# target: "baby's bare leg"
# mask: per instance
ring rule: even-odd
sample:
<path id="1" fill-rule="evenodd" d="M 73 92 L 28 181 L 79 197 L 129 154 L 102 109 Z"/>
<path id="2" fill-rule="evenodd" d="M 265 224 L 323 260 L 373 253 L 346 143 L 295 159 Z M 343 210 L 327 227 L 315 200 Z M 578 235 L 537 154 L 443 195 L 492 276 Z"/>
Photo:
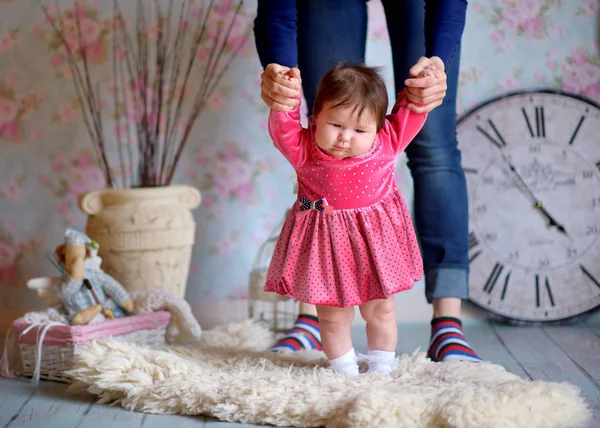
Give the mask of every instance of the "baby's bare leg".
<path id="1" fill-rule="evenodd" d="M 317 306 L 317 312 L 321 328 L 321 337 L 324 350 L 329 359 L 334 359 L 339 357 L 347 352 L 352 348 L 351 331 L 351 325 L 354 318 L 354 307 L 350 307 L 344 308 L 328 306 Z"/>
<path id="2" fill-rule="evenodd" d="M 368 347 L 370 350 L 395 351 L 397 343 L 397 326 L 394 303 L 394 297 L 391 296 L 386 299 L 381 299 L 370 301 L 360 306 L 360 311 L 362 316 L 366 322 L 366 328 Z"/>
<path id="3" fill-rule="evenodd" d="M 395 360 L 395 350 L 397 343 L 397 325 L 396 321 L 393 295 L 385 299 L 371 301 L 364 304 L 360 307 L 361 314 L 367 323 L 366 329 L 368 346 L 369 372 L 377 372 L 386 375 L 391 374 L 393 365 Z"/>
<path id="4" fill-rule="evenodd" d="M 321 327 L 321 337 L 324 350 L 329 360 L 331 367 L 336 371 L 351 376 L 358 375 L 358 367 L 355 352 L 352 346 L 351 333 L 351 325 L 354 318 L 354 307 L 343 308 L 327 306 L 317 306 L 317 311 L 318 317 Z"/>

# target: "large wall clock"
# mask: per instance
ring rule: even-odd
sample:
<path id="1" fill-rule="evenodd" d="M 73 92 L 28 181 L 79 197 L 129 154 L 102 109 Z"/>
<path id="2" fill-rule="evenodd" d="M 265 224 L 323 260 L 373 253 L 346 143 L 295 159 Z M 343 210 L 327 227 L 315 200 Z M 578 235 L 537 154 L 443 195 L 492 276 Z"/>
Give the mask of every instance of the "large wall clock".
<path id="1" fill-rule="evenodd" d="M 569 321 L 600 308 L 600 106 L 591 101 L 557 91 L 536 91 L 509 94 L 487 102 L 464 115 L 459 121 L 457 131 L 469 193 L 469 218 L 470 300 L 496 317 L 512 323 L 553 323 Z"/>

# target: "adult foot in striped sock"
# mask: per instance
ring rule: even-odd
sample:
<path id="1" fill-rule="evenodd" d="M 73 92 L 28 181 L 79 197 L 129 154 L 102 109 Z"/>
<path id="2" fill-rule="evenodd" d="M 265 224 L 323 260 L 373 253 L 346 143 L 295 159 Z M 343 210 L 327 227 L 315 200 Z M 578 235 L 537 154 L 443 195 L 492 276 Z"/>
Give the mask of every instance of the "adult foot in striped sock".
<path id="1" fill-rule="evenodd" d="M 285 336 L 278 340 L 270 349 L 272 351 L 283 351 L 294 352 L 302 350 L 322 350 L 320 330 L 318 319 L 316 316 L 300 313 L 293 328 L 287 332 Z"/>
<path id="2" fill-rule="evenodd" d="M 451 317 L 440 317 L 432 319 L 431 324 L 431 338 L 428 352 L 428 356 L 432 361 L 439 362 L 454 360 L 477 362 L 483 361 L 472 349 L 465 338 L 462 328 L 462 324 L 459 319 Z"/>

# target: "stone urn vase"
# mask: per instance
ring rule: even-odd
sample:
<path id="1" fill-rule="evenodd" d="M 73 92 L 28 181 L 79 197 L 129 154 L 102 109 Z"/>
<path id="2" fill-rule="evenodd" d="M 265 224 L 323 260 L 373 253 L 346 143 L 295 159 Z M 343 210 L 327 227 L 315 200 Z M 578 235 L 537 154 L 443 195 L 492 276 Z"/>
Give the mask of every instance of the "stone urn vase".
<path id="1" fill-rule="evenodd" d="M 100 245 L 99 256 L 103 258 L 102 267 L 104 271 L 115 278 L 130 292 L 157 289 L 167 291 L 183 297 L 186 289 L 192 250 L 195 239 L 195 222 L 191 211 L 201 203 L 201 196 L 198 190 L 189 186 L 168 186 L 164 187 L 98 190 L 86 193 L 79 198 L 80 209 L 88 215 L 86 234 Z"/>

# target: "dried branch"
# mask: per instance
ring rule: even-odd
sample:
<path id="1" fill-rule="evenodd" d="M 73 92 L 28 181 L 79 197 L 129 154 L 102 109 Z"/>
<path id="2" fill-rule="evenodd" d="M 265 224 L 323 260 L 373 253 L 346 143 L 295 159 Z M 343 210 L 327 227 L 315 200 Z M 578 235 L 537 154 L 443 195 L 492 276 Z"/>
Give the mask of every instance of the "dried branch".
<path id="1" fill-rule="evenodd" d="M 219 19 L 214 37 L 207 37 L 214 8 L 215 0 L 209 0 L 199 8 L 201 12 L 193 31 L 189 32 L 190 1 L 182 0 L 179 13 L 174 13 L 174 0 L 170 0 L 165 14 L 158 0 L 151 2 L 137 0 L 135 7 L 135 23 L 127 26 L 118 0 L 113 0 L 112 23 L 112 75 L 110 81 L 114 90 L 112 104 L 116 126 L 116 141 L 112 142 L 116 148 L 121 175 L 120 184 L 124 187 L 145 187 L 169 185 L 189 139 L 190 132 L 235 56 L 239 53 L 243 43 L 228 52 L 227 48 L 233 27 L 240 16 L 244 0 L 239 0 L 225 31 L 225 19 Z M 109 187 L 117 187 L 109 155 L 111 141 L 107 140 L 104 129 L 103 106 L 101 102 L 101 84 L 92 78 L 92 65 L 87 51 L 79 12 L 75 18 L 78 45 L 75 49 L 68 43 L 63 12 L 56 6 L 59 16 L 53 17 L 45 6 L 38 0 L 39 4 L 64 49 L 85 126 L 90 137 L 98 163 Z M 201 48 L 209 51 L 208 59 L 196 67 L 198 53 Z M 147 31 L 147 23 L 155 23 L 156 38 L 152 40 Z M 191 92 L 192 73 L 201 78 Z M 185 116 L 186 121 L 180 136 L 180 123 Z M 190 92 L 194 93 L 189 106 L 186 100 Z M 74 11 L 78 6 L 77 0 L 73 0 Z M 177 25 L 177 29 L 172 32 L 171 25 Z M 135 32 L 132 38 L 129 28 Z"/>

